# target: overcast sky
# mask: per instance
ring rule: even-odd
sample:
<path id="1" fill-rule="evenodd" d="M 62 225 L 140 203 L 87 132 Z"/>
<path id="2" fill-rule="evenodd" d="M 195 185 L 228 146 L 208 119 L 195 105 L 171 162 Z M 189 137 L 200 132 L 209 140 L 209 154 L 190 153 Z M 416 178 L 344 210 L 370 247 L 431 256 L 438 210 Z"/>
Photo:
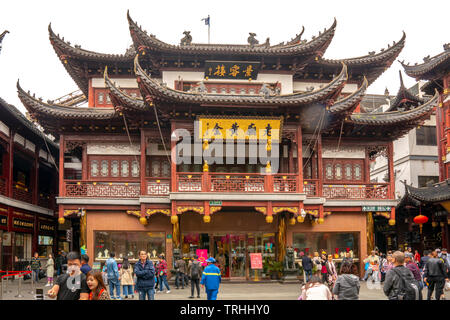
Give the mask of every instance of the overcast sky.
<path id="1" fill-rule="evenodd" d="M 177 45 L 185 30 L 190 30 L 194 42 L 207 42 L 207 27 L 201 19 L 211 15 L 211 43 L 246 44 L 248 32 L 255 32 L 261 44 L 269 36 L 272 44 L 289 40 L 305 26 L 303 38 L 308 40 L 330 26 L 336 16 L 337 24 L 335 36 L 324 56 L 328 58 L 347 58 L 365 55 L 370 51 L 379 51 L 401 38 L 403 29 L 406 33 L 406 44 L 398 59 L 413 63 L 423 63 L 423 57 L 443 52 L 443 44 L 450 42 L 449 31 L 450 0 L 408 1 L 395 0 L 359 1 L 348 0 L 294 1 L 245 1 L 241 0 L 211 1 L 181 1 L 103 0 L 51 1 L 47 0 L 31 1 L 2 1 L 0 8 L 0 34 L 5 28 L 11 32 L 3 40 L 3 47 L 0 57 L 0 97 L 24 111 L 23 106 L 17 97 L 16 82 L 18 78 L 24 89 L 29 90 L 45 100 L 58 98 L 78 88 L 57 57 L 49 41 L 47 28 L 50 21 L 54 31 L 64 37 L 73 45 L 77 44 L 88 50 L 106 53 L 123 53 L 132 44 L 125 12 L 130 9 L 131 17 L 149 32 L 156 35 L 160 40 Z M 399 85 L 398 72 L 402 65 L 397 62 L 369 87 L 368 92 L 382 94 L 387 86 L 391 94 L 396 94 Z M 405 74 L 404 79 L 408 87 L 416 82 Z"/>

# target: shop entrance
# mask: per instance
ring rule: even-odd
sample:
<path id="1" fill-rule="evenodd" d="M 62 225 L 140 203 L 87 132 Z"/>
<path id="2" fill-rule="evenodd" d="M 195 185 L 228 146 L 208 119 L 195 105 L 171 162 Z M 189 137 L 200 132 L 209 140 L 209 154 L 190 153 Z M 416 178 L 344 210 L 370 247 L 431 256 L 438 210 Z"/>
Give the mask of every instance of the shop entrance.
<path id="1" fill-rule="evenodd" d="M 258 233 L 195 233 L 183 234 L 183 253 L 188 253 L 195 254 L 197 249 L 207 250 L 207 257 L 212 256 L 217 260 L 217 264 L 221 271 L 223 278 L 239 280 L 250 280 L 257 281 L 263 278 L 263 269 L 251 269 L 250 253 L 261 253 L 263 260 L 275 259 L 275 233 Z"/>

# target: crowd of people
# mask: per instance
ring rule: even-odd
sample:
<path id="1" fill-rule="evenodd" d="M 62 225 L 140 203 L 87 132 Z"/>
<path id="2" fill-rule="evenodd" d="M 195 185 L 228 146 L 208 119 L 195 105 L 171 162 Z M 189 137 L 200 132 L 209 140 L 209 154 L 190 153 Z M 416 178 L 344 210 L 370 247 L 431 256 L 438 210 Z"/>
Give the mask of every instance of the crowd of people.
<path id="1" fill-rule="evenodd" d="M 383 292 L 389 300 L 423 300 L 422 291 L 426 286 L 427 290 L 426 300 L 431 300 L 434 291 L 436 300 L 445 300 L 444 287 L 450 289 L 450 257 L 447 253 L 447 248 L 425 251 L 422 257 L 417 250 L 413 253 L 410 247 L 405 251 L 390 251 L 386 254 L 379 253 L 378 250 L 374 250 L 363 260 L 365 271 L 363 278 L 359 280 L 357 268 L 352 259 L 347 255 L 341 260 L 339 273 L 331 255 L 327 256 L 324 251 L 320 257 L 317 251 L 312 258 L 309 254 L 302 254 L 302 266 L 305 275 L 306 283 L 303 287 L 299 300 L 355 300 L 359 299 L 360 280 L 367 282 L 368 287 L 378 284 L 380 289 L 383 282 Z"/>

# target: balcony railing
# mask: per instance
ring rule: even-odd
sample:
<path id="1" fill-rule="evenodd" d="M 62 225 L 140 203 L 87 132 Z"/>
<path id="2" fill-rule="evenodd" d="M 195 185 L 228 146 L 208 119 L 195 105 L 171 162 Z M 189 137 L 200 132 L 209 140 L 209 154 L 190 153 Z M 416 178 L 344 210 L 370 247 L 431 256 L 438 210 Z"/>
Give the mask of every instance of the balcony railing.
<path id="1" fill-rule="evenodd" d="M 330 185 L 326 184 L 323 185 L 323 197 L 331 199 L 389 199 L 389 184 L 383 183 L 368 183 L 364 184 L 350 183 L 342 184 L 334 184 Z"/>
<path id="2" fill-rule="evenodd" d="M 136 198 L 140 196 L 140 183 L 124 182 L 102 182 L 80 181 L 65 181 L 65 195 L 68 197 L 90 197 L 123 198 Z"/>
<path id="3" fill-rule="evenodd" d="M 201 173 L 177 173 L 177 190 L 175 191 L 182 192 L 201 192 L 202 190 L 202 186 L 203 174 Z"/>
<path id="4" fill-rule="evenodd" d="M 165 196 L 169 195 L 170 191 L 170 178 L 146 178 L 146 191 L 147 195 L 156 196 Z"/>
<path id="5" fill-rule="evenodd" d="M 276 192 L 289 192 L 294 193 L 298 192 L 299 188 L 298 187 L 298 175 L 296 174 L 279 174 L 277 175 L 273 175 L 273 191 Z"/>
<path id="6" fill-rule="evenodd" d="M 319 180 L 317 179 L 306 179 L 305 178 L 303 188 L 304 186 L 304 191 L 308 197 L 315 197 L 319 196 L 319 192 L 318 188 L 319 184 Z"/>
<path id="7" fill-rule="evenodd" d="M 2 178 L 0 178 L 0 194 L 2 195 L 6 195 L 6 180 Z"/>
<path id="8" fill-rule="evenodd" d="M 26 202 L 31 203 L 33 202 L 33 198 L 32 193 L 28 187 L 25 187 L 18 184 L 14 184 L 13 187 L 13 197 L 14 199 Z"/>
<path id="9" fill-rule="evenodd" d="M 225 193 L 234 192 L 265 192 L 265 177 L 259 174 L 253 174 L 219 173 L 212 173 L 208 175 L 210 179 L 210 188 L 207 188 L 207 191 L 214 192 L 221 192 Z"/>

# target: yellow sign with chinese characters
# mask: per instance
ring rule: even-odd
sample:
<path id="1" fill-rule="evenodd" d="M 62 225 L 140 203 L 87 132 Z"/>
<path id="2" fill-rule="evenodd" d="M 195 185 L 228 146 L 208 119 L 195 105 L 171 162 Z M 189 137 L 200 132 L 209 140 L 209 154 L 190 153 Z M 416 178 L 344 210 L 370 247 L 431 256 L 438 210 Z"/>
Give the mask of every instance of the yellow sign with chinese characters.
<path id="1" fill-rule="evenodd" d="M 198 119 L 199 138 L 204 140 L 216 139 L 255 140 L 259 140 L 280 141 L 283 118 L 281 117 L 226 117 L 200 116 Z"/>

